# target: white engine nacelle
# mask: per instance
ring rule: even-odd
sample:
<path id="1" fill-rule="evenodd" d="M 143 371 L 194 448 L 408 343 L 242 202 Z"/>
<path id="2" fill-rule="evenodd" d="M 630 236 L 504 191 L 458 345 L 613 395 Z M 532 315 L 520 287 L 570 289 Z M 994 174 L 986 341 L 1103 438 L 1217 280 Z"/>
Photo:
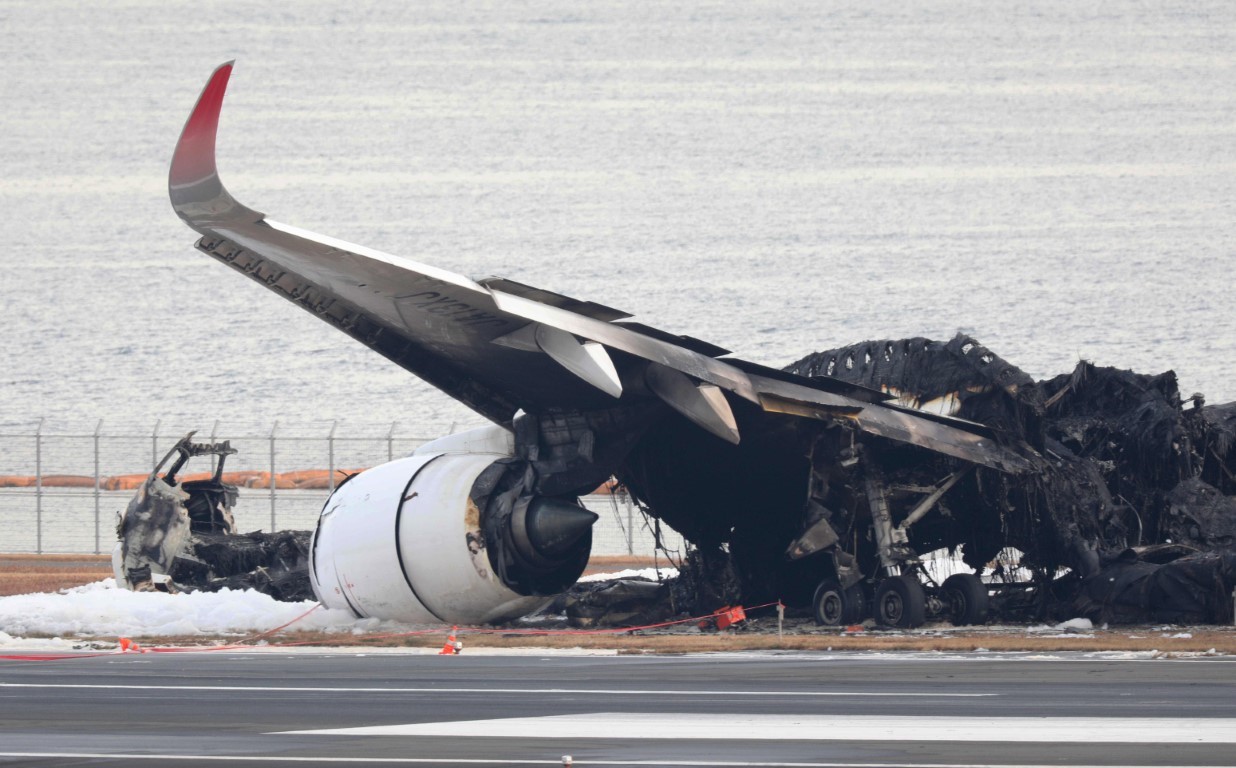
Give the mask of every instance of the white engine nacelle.
<path id="1" fill-rule="evenodd" d="M 449 453 L 456 446 L 433 443 L 415 454 L 365 471 L 338 487 L 325 505 L 311 546 L 310 571 L 314 591 L 324 606 L 349 610 L 359 618 L 373 617 L 407 622 L 492 623 L 516 618 L 541 609 L 582 574 L 591 546 L 591 526 L 597 516 L 564 499 L 534 497 L 519 484 L 525 470 L 508 455 L 496 453 Z M 471 444 L 460 448 L 492 450 L 497 446 Z"/>

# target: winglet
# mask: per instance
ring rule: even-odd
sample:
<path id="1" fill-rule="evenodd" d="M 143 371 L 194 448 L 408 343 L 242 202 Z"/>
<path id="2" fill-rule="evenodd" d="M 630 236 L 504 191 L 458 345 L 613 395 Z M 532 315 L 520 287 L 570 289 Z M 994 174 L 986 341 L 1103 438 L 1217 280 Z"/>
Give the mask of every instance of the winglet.
<path id="1" fill-rule="evenodd" d="M 183 129 L 174 153 L 169 173 L 169 193 L 173 208 L 192 227 L 200 230 L 210 223 L 242 217 L 254 222 L 264 216 L 236 202 L 222 185 L 217 172 L 215 146 L 221 107 L 234 62 L 229 61 L 216 69 L 201 94 Z"/>

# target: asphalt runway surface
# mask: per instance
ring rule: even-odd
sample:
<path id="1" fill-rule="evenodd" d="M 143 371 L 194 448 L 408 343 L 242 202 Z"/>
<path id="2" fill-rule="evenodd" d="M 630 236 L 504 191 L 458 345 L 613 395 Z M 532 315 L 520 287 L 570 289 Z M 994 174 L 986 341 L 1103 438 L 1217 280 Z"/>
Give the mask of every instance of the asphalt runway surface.
<path id="1" fill-rule="evenodd" d="M 480 655 L 453 656 L 379 652 L 152 653 L 96 656 L 54 661 L 0 660 L 0 764 L 29 766 L 190 765 L 561 765 L 566 754 L 578 765 L 1019 766 L 1036 765 L 1236 765 L 1236 659 L 1229 657 L 1185 659 L 1104 659 L 1078 655 L 894 655 L 811 653 L 664 656 Z"/>

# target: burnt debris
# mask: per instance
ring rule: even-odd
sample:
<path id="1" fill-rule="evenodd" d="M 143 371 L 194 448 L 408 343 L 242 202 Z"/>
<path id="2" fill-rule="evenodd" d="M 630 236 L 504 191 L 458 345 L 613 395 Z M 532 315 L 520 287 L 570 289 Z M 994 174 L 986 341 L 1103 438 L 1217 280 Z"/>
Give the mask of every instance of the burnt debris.
<path id="1" fill-rule="evenodd" d="M 1039 587 L 1030 606 L 1015 589 L 1016 605 L 1003 604 L 993 593 L 993 606 L 1015 615 L 1058 616 L 1079 612 L 1107 621 L 1171 620 L 1178 615 L 1197 621 L 1230 621 L 1233 573 L 1228 556 L 1236 542 L 1236 403 L 1207 407 L 1202 396 L 1181 397 L 1174 372 L 1148 375 L 1080 362 L 1072 372 L 1039 383 L 968 336 L 960 335 L 945 343 L 921 339 L 869 342 L 807 356 L 786 369 L 804 375 L 826 375 L 886 392 L 908 407 L 932 408 L 991 427 L 996 439 L 1027 444 L 1041 456 L 1035 471 L 1022 476 L 1002 475 L 980 467 L 948 497 L 947 512 L 910 533 L 916 550 L 961 546 L 966 563 L 981 570 L 1005 547 L 1017 548 Z M 1137 555 L 1147 546 L 1174 543 L 1211 553 L 1182 557 L 1184 549 L 1160 550 L 1158 562 Z M 889 466 L 892 475 L 905 476 L 921 472 L 922 466 Z M 1071 577 L 1053 584 L 1063 568 Z M 1150 588 L 1149 584 L 1173 584 L 1171 589 Z"/>
<path id="2" fill-rule="evenodd" d="M 253 589 L 286 601 L 310 600 L 314 597 L 308 575 L 308 550 L 311 533 L 307 531 L 236 533 L 232 511 L 238 498 L 238 487 L 222 481 L 226 459 L 237 452 L 227 443 L 192 443 L 192 432 L 177 442 L 148 476 L 128 506 L 117 527 L 118 542 L 112 562 L 118 584 L 135 591 L 217 591 L 224 588 Z M 212 472 L 180 479 L 181 471 L 191 459 L 209 457 L 214 465 Z"/>
<path id="3" fill-rule="evenodd" d="M 848 429 L 844 417 L 831 424 L 793 418 L 780 422 L 745 420 L 742 403 L 735 407 L 745 440 L 737 447 L 720 446 L 701 435 L 666 427 L 633 453 L 618 476 L 651 516 L 683 533 L 691 546 L 670 589 L 655 596 L 674 611 L 701 615 L 730 604 L 762 604 L 777 600 L 827 626 L 870 621 L 906 628 L 934 619 L 977 624 L 989 617 L 1026 621 L 1084 616 L 1103 622 L 1179 621 L 1224 623 L 1231 620 L 1236 540 L 1236 404 L 1207 406 L 1200 394 L 1182 398 L 1173 372 L 1147 375 L 1080 362 L 1073 372 L 1040 383 L 969 336 L 959 335 L 946 343 L 921 338 L 867 342 L 807 356 L 785 370 L 859 385 L 895 405 L 964 419 L 986 430 L 987 438 L 1027 458 L 1028 471 L 1004 472 Z M 920 555 L 948 548 L 982 577 L 958 574 L 936 580 Z M 586 599 L 596 604 L 607 592 L 589 584 Z"/>

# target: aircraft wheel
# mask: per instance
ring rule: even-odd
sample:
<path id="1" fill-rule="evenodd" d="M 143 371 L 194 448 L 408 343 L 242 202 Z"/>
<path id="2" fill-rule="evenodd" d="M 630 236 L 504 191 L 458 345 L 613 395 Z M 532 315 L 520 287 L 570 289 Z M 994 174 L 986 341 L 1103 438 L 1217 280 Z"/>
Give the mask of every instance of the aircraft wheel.
<path id="1" fill-rule="evenodd" d="M 942 585 L 943 595 L 948 606 L 949 617 L 952 623 L 959 626 L 985 623 L 987 617 L 989 604 L 989 594 L 987 588 L 975 574 L 961 573 L 950 576 Z"/>
<path id="2" fill-rule="evenodd" d="M 912 628 L 922 625 L 925 620 L 925 609 L 926 599 L 923 587 L 915 577 L 905 574 L 888 578 L 881 582 L 877 590 L 875 601 L 876 618 L 882 625 L 904 628 Z"/>
<path id="3" fill-rule="evenodd" d="M 826 579 L 818 586 L 813 599 L 813 611 L 816 624 L 823 626 L 846 626 L 861 621 L 863 609 L 863 598 L 861 589 L 857 584 L 845 589 L 836 580 Z"/>

